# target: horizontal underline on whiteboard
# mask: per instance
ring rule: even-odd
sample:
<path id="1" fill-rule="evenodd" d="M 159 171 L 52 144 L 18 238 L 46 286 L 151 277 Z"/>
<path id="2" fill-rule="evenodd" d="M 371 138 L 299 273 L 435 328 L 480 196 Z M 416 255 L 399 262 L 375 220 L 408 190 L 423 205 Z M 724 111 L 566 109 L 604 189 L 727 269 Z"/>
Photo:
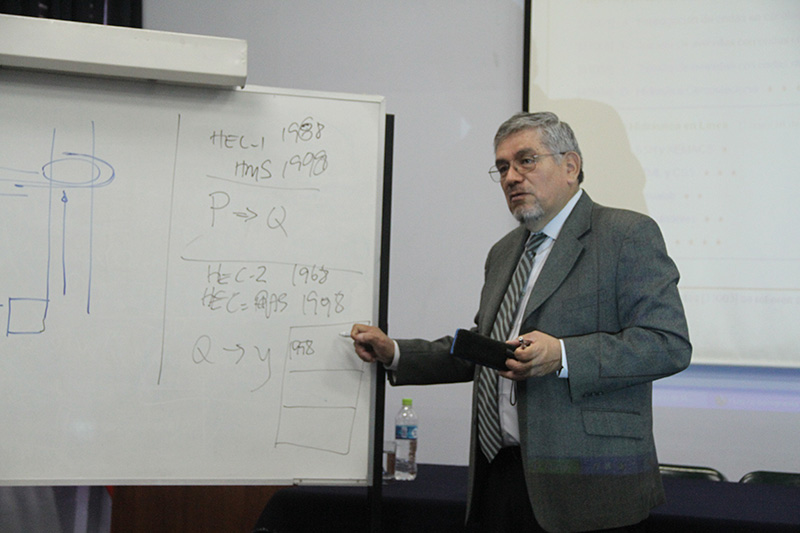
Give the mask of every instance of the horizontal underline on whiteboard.
<path id="1" fill-rule="evenodd" d="M 352 368 L 325 368 L 321 369 L 299 369 L 289 370 L 288 373 L 317 373 L 326 372 L 351 372 L 364 373 L 364 369 Z"/>
<path id="2" fill-rule="evenodd" d="M 267 260 L 251 259 L 231 259 L 209 258 L 193 258 L 184 256 L 180 256 L 182 260 L 190 262 L 199 262 L 212 263 L 216 262 L 225 263 L 248 263 L 271 264 L 287 266 L 314 266 L 314 264 L 303 263 L 299 262 L 287 262 Z M 365 272 L 356 270 L 324 266 L 328 270 L 363 275 Z"/>
<path id="3" fill-rule="evenodd" d="M 246 183 L 231 179 L 207 174 L 206 177 L 244 186 L 268 189 L 295 191 L 310 191 L 319 192 L 321 188 L 313 187 L 284 187 L 250 183 Z"/>
<path id="4" fill-rule="evenodd" d="M 354 406 L 343 405 L 339 406 L 333 405 L 326 406 L 316 405 L 289 405 L 285 404 L 280 407 L 283 409 L 314 409 L 337 410 L 345 410 L 354 411 L 358 408 Z"/>
<path id="5" fill-rule="evenodd" d="M 8 167 L 4 167 L 0 166 L 0 171 L 8 171 L 18 173 L 33 175 L 40 175 L 42 171 L 38 170 L 32 170 L 20 169 Z M 4 180 L 7 181 L 14 181 L 12 180 Z"/>

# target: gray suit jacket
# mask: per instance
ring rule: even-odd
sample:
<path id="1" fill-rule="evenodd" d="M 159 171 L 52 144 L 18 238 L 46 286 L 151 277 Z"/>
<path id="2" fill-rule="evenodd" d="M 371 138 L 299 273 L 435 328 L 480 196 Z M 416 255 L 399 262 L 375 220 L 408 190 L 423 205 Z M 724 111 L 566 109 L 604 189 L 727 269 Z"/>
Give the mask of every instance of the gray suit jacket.
<path id="1" fill-rule="evenodd" d="M 652 381 L 687 368 L 691 352 L 686 321 L 677 288 L 679 273 L 668 255 L 657 223 L 645 215 L 597 205 L 584 193 L 562 228 L 533 290 L 520 331 L 538 330 L 564 340 L 569 370 L 568 380 L 551 375 L 519 383 L 518 413 L 525 474 L 532 507 L 538 523 L 548 531 L 579 531 L 623 526 L 645 519 L 650 509 L 664 501 L 652 429 Z M 451 336 L 432 341 L 398 340 L 402 356 L 397 371 L 389 375 L 393 384 L 423 384 L 473 380 L 475 366 L 449 355 Z M 485 276 L 475 330 L 488 336 L 529 232 L 521 226 L 492 246 L 485 264 Z M 474 482 L 474 459 L 477 452 L 475 399 L 473 395 L 473 423 L 471 443 L 470 496 Z"/>

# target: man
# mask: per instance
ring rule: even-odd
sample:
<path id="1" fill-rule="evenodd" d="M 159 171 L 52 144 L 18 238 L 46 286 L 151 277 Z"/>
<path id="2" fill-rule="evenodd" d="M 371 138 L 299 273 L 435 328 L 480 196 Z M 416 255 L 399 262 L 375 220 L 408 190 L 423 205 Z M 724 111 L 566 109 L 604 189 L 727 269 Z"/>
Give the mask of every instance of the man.
<path id="1" fill-rule="evenodd" d="M 583 178 L 581 153 L 571 128 L 552 113 L 519 113 L 502 124 L 495 137 L 496 164 L 490 171 L 501 183 L 510 211 L 522 224 L 493 245 L 485 264 L 485 278 L 474 330 L 506 341 L 514 347 L 514 358 L 506 359 L 506 370 L 497 373 L 449 355 L 452 338 L 393 341 L 377 328 L 355 324 L 351 333 L 358 355 L 365 361 L 380 361 L 389 368 L 391 384 L 424 384 L 474 380 L 468 523 L 475 531 L 588 531 L 633 526 L 646 518 L 651 508 L 665 501 L 652 432 L 652 380 L 679 372 L 689 365 L 691 349 L 684 313 L 677 289 L 679 275 L 655 222 L 645 215 L 596 205 L 580 187 Z"/>

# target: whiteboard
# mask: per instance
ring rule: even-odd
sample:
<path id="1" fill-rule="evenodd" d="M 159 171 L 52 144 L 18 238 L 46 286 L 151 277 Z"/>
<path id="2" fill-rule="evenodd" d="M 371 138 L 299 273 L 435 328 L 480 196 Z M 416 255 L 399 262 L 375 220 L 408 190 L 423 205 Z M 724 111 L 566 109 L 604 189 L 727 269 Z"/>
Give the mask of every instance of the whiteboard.
<path id="1" fill-rule="evenodd" d="M 375 371 L 355 357 L 350 340 L 342 335 L 354 322 L 377 323 L 385 114 L 383 98 L 254 87 L 243 90 L 220 90 L 0 70 L 0 324 L 0 482 L 6 484 L 277 484 L 307 482 L 365 484 L 370 482 Z"/>

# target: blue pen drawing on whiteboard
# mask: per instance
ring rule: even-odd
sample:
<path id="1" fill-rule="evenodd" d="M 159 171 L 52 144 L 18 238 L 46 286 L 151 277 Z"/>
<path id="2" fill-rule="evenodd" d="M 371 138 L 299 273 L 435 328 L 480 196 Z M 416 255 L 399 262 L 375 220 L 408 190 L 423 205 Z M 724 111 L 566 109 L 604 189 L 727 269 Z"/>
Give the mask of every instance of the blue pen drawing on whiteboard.
<path id="1" fill-rule="evenodd" d="M 88 152 L 66 151 L 56 154 L 57 129 L 53 129 L 49 157 L 39 170 L 0 167 L 0 200 L 5 204 L 7 213 L 19 213 L 23 216 L 34 210 L 31 206 L 44 209 L 45 225 L 41 232 L 33 231 L 33 240 L 40 236 L 41 240 L 30 245 L 45 252 L 33 261 L 41 261 L 43 265 L 22 265 L 24 274 L 34 276 L 41 274 L 42 278 L 32 286 L 28 283 L 21 293 L 7 297 L 6 335 L 39 334 L 45 331 L 47 318 L 54 295 L 51 286 L 51 278 L 55 268 L 60 268 L 60 291 L 61 296 L 67 295 L 70 275 L 67 268 L 68 235 L 72 230 L 69 225 L 72 215 L 71 200 L 77 195 L 83 196 L 81 204 L 86 212 L 80 213 L 81 217 L 88 219 L 87 228 L 88 233 L 86 249 L 79 252 L 86 255 L 80 263 L 85 266 L 85 272 L 80 273 L 87 279 L 85 291 L 85 313 L 91 314 L 91 304 L 93 249 L 93 214 L 96 189 L 110 184 L 116 178 L 113 165 L 95 155 L 95 124 L 92 120 L 90 143 Z"/>

